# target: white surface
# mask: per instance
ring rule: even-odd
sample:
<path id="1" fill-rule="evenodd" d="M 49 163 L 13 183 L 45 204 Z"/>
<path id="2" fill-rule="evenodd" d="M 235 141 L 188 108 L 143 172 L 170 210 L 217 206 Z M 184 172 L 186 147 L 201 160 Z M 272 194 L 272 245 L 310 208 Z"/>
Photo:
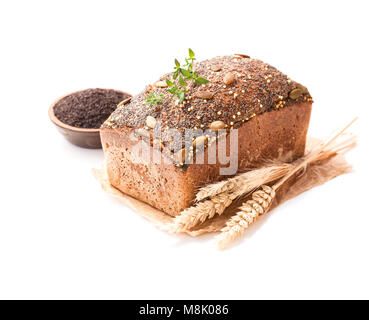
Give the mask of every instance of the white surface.
<path id="1" fill-rule="evenodd" d="M 147 1 L 135 1 L 2 1 L 0 5 L 0 77 L 2 127 L 0 226 L 0 298 L 320 298 L 369 298 L 369 231 L 369 218 L 366 192 L 368 133 L 368 33 L 367 1 L 310 1 L 305 3 L 294 1 Z M 284 204 L 254 226 L 240 244 L 225 252 L 217 252 L 213 236 L 197 239 L 168 235 L 158 230 L 138 215 L 104 193 L 91 174 L 91 168 L 100 166 L 104 158 L 101 151 L 80 149 L 67 143 L 47 119 L 47 108 L 56 98 L 69 92 L 90 87 L 110 87 L 136 93 L 171 68 L 175 57 L 183 59 L 189 47 L 193 48 L 199 59 L 240 52 L 267 61 L 309 88 L 315 101 L 310 134 L 321 138 L 357 114 L 361 120 L 351 129 L 359 135 L 360 144 L 348 157 L 355 167 L 353 171 Z"/>

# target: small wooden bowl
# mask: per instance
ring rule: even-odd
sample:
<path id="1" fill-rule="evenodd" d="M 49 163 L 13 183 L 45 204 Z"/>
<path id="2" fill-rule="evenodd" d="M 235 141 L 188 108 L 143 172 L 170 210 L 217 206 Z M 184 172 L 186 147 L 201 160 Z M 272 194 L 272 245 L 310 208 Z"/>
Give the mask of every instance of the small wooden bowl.
<path id="1" fill-rule="evenodd" d="M 50 119 L 54 124 L 57 128 L 60 133 L 71 143 L 80 147 L 93 149 L 97 149 L 102 148 L 100 136 L 100 129 L 90 129 L 74 127 L 64 123 L 58 119 L 55 115 L 54 110 L 55 105 L 62 99 L 76 92 L 73 92 L 57 99 L 49 108 L 48 114 Z M 131 95 L 125 92 L 119 91 L 130 97 L 123 101 L 130 99 Z"/>

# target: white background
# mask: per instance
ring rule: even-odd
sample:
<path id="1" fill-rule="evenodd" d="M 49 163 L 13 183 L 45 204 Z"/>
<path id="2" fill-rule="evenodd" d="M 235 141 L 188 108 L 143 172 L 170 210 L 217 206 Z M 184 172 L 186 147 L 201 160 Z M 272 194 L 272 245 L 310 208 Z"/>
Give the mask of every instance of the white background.
<path id="1" fill-rule="evenodd" d="M 368 30 L 368 1 L 136 1 L 1 1 L 0 12 L 1 173 L 0 228 L 0 298 L 237 298 L 369 298 L 369 213 L 367 201 L 368 95 Z M 315 100 L 309 134 L 322 138 L 358 114 L 360 119 L 352 129 L 359 137 L 359 146 L 347 156 L 354 167 L 352 173 L 341 176 L 284 204 L 257 223 L 240 244 L 224 252 L 217 252 L 213 236 L 206 236 L 199 239 L 165 234 L 135 213 L 104 193 L 91 174 L 91 168 L 100 166 L 103 160 L 102 150 L 83 150 L 66 142 L 47 118 L 48 107 L 57 97 L 76 90 L 94 87 L 123 89 L 134 94 L 172 68 L 174 57 L 184 58 L 188 47 L 193 48 L 199 59 L 234 53 L 245 53 L 268 62 L 309 88 Z"/>

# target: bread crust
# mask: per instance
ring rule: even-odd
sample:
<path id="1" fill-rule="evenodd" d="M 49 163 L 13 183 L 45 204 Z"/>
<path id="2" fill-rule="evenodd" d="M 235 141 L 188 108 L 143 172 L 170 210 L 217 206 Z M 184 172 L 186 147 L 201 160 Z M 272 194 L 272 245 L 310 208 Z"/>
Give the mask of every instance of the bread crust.
<path id="1" fill-rule="evenodd" d="M 131 141 L 130 136 L 134 128 L 129 127 L 111 128 L 104 126 L 101 130 L 101 138 L 106 160 L 107 171 L 110 183 L 115 187 L 123 192 L 173 216 L 177 215 L 192 204 L 199 187 L 229 177 L 220 175 L 220 167 L 225 166 L 220 164 L 218 157 L 215 164 L 207 164 L 207 152 L 205 152 L 205 164 L 190 164 L 184 169 L 179 168 L 173 163 L 168 164 L 163 161 L 159 164 L 151 162 L 136 164 L 132 150 L 138 141 Z M 266 160 L 277 159 L 284 161 L 293 161 L 304 154 L 306 137 L 309 123 L 312 105 L 310 101 L 291 104 L 286 107 L 265 112 L 243 123 L 238 129 L 238 173 L 259 165 Z M 150 146 L 150 152 L 155 153 L 160 151 Z M 208 148 L 217 148 L 217 144 L 213 144 Z"/>
<path id="2" fill-rule="evenodd" d="M 186 84 L 186 100 L 181 104 L 176 97 L 169 93 L 166 87 L 158 86 L 157 83 L 165 83 L 165 78 L 174 81 L 172 74 L 163 75 L 159 80 L 138 95 L 133 96 L 131 100 L 126 104 L 118 107 L 102 126 L 117 129 L 126 127 L 139 128 L 145 128 L 148 116 L 154 118 L 168 129 L 176 129 L 182 132 L 186 129 L 208 129 L 214 121 L 223 121 L 227 129 L 239 128 L 246 121 L 265 112 L 286 107 L 293 104 L 303 102 L 313 102 L 308 89 L 292 80 L 287 76 L 272 66 L 257 59 L 247 58 L 236 59 L 232 56 L 222 56 L 196 63 L 196 74 L 209 80 L 208 84 L 200 85 L 188 80 Z M 146 99 L 150 93 L 162 98 L 159 104 L 147 104 Z M 233 82 L 226 81 L 228 75 L 232 75 Z M 219 66 L 219 71 L 213 71 L 214 66 Z"/>

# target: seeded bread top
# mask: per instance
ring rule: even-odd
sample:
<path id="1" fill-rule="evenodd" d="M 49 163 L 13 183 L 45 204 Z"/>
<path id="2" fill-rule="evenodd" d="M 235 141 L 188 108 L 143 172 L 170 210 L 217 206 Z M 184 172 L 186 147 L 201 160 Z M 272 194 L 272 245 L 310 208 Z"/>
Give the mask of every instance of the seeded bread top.
<path id="1" fill-rule="evenodd" d="M 175 128 L 181 131 L 185 129 L 211 129 L 215 122 L 226 129 L 236 128 L 257 115 L 261 113 L 285 107 L 296 102 L 312 101 L 310 94 L 305 87 L 293 81 L 273 67 L 259 60 L 250 58 L 244 55 L 235 55 L 212 58 L 195 64 L 195 70 L 198 76 L 208 79 L 209 83 L 200 85 L 188 80 L 186 86 L 186 100 L 181 104 L 171 93 L 167 92 L 165 78 L 173 80 L 171 73 L 163 76 L 155 83 L 149 86 L 142 92 L 134 97 L 127 103 L 118 107 L 103 125 L 103 128 L 119 128 L 126 127 L 150 129 L 150 122 L 155 125 L 160 122 L 163 129 Z M 146 98 L 151 90 L 156 96 L 164 95 L 162 101 L 156 104 L 146 104 Z"/>

